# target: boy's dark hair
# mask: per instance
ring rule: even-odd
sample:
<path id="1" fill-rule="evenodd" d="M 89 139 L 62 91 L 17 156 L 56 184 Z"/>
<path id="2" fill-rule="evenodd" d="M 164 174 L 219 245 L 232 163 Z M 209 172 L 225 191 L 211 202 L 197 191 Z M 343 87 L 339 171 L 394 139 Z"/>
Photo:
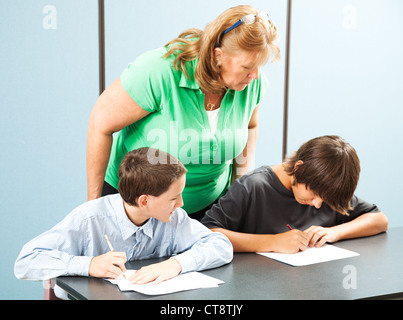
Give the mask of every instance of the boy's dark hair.
<path id="1" fill-rule="evenodd" d="M 126 154 L 119 167 L 118 174 L 119 179 L 118 190 L 124 201 L 130 205 L 137 206 L 137 198 L 145 194 L 154 196 L 158 196 L 165 192 L 173 182 L 186 173 L 186 169 L 180 161 L 171 155 L 158 149 L 144 147 L 132 151 Z"/>
<path id="2" fill-rule="evenodd" d="M 360 162 L 355 150 L 351 145 L 338 136 L 322 136 L 311 140 L 305 143 L 290 157 L 286 161 L 283 165 L 285 170 L 289 175 L 293 175 L 295 179 L 293 184 L 302 183 L 323 200 L 328 205 L 334 210 L 344 215 L 348 215 L 348 211 L 352 209 L 351 205 L 351 201 L 358 183 L 360 171 Z M 301 165 L 296 165 L 298 160 L 304 161 Z"/>

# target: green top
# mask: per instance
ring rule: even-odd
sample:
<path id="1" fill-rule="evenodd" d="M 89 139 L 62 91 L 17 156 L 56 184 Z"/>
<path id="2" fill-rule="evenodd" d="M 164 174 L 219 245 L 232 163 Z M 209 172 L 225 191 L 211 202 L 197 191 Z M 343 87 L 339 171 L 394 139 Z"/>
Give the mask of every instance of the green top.
<path id="1" fill-rule="evenodd" d="M 189 79 L 180 71 L 173 68 L 174 55 L 166 59 L 162 57 L 167 51 L 166 47 L 158 49 L 144 53 L 139 57 L 124 70 L 120 77 L 122 85 L 136 103 L 150 114 L 113 135 L 113 143 L 105 180 L 114 187 L 118 187 L 118 167 L 125 154 L 130 151 L 142 147 L 151 147 L 165 151 L 176 157 L 184 164 L 187 169 L 186 185 L 183 193 L 184 209 L 189 213 L 196 212 L 206 207 L 223 195 L 229 187 L 231 179 L 232 165 L 232 160 L 242 152 L 246 144 L 248 136 L 248 126 L 252 113 L 266 90 L 268 79 L 261 73 L 258 80 L 254 80 L 242 91 L 228 90 L 221 103 L 215 136 L 211 133 L 210 126 L 204 104 L 204 95 L 194 77 L 197 59 L 187 63 Z"/>

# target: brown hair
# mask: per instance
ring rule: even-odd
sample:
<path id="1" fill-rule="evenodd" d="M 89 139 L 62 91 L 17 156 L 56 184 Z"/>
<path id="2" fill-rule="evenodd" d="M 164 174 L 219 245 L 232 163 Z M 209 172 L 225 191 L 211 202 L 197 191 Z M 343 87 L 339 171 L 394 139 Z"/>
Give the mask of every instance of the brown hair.
<path id="1" fill-rule="evenodd" d="M 360 164 L 359 159 L 354 148 L 338 136 L 322 136 L 311 140 L 305 143 L 290 157 L 283 164 L 284 169 L 289 175 L 293 175 L 295 179 L 294 184 L 301 183 L 305 184 L 328 205 L 334 210 L 344 215 L 348 215 L 348 211 L 352 209 L 351 204 L 351 200 L 359 180 L 360 168 Z M 297 163 L 300 159 L 303 163 L 299 165 Z"/>
<path id="2" fill-rule="evenodd" d="M 171 155 L 158 149 L 144 147 L 132 151 L 126 154 L 119 167 L 118 173 L 119 179 L 118 190 L 124 201 L 133 206 L 137 206 L 137 198 L 144 194 L 158 196 L 167 191 L 170 185 L 176 180 L 186 173 L 186 169 L 180 161 Z"/>
<path id="3" fill-rule="evenodd" d="M 195 78 L 203 91 L 219 94 L 226 90 L 225 86 L 220 82 L 220 67 L 215 59 L 214 50 L 217 47 L 225 48 L 232 52 L 241 50 L 249 52 L 257 53 L 256 66 L 262 65 L 268 61 L 278 61 L 280 51 L 276 41 L 278 37 L 277 27 L 270 21 L 265 21 L 256 16 L 256 23 L 248 25 L 243 24 L 240 26 L 223 35 L 223 32 L 245 15 L 250 14 L 258 15 L 259 11 L 255 8 L 247 5 L 241 5 L 226 10 L 212 22 L 207 25 L 204 31 L 194 28 L 186 30 L 177 37 L 168 43 L 169 51 L 163 56 L 166 58 L 174 54 L 175 58 L 173 66 L 183 72 L 188 77 L 186 66 L 187 61 L 198 59 L 197 66 L 195 72 Z"/>

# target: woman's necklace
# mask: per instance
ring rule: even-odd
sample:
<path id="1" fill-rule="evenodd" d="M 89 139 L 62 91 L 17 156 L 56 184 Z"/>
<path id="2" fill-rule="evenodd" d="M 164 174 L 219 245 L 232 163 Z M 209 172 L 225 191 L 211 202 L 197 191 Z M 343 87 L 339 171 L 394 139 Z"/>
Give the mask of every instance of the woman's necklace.
<path id="1" fill-rule="evenodd" d="M 209 101 L 206 106 L 206 109 L 210 111 L 214 110 L 219 99 L 220 99 L 221 95 L 219 95 L 213 104 L 212 102 L 211 104 L 210 99 L 209 100 Z"/>

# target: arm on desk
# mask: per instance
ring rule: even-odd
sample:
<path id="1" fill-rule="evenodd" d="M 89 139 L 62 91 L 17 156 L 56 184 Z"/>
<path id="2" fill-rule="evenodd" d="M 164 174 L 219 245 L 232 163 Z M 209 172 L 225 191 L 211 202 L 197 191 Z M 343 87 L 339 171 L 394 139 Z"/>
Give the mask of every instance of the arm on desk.
<path id="1" fill-rule="evenodd" d="M 310 239 L 309 246 L 313 248 L 314 244 L 318 248 L 328 241 L 332 243 L 341 240 L 369 236 L 384 232 L 388 229 L 388 220 L 386 216 L 383 212 L 370 212 L 361 215 L 351 221 L 328 228 L 317 226 L 312 226 L 304 231 L 309 235 Z"/>
<path id="2" fill-rule="evenodd" d="M 129 279 L 130 282 L 136 284 L 144 284 L 152 281 L 154 285 L 166 280 L 170 279 L 178 275 L 182 270 L 181 264 L 174 258 L 172 257 L 167 260 L 157 263 L 152 264 L 141 268 L 134 273 Z"/>
<path id="3" fill-rule="evenodd" d="M 233 246 L 235 252 L 271 252 L 294 253 L 305 250 L 309 241 L 309 235 L 297 229 L 277 234 L 254 234 L 237 232 L 222 228 L 212 228 L 211 230 L 215 232 L 220 232 L 227 236 Z"/>
<path id="4" fill-rule="evenodd" d="M 228 237 L 232 244 L 235 252 L 272 252 L 293 253 L 305 250 L 307 246 L 313 247 L 315 244 L 317 248 L 328 242 L 332 243 L 341 240 L 369 236 L 377 234 L 386 231 L 388 227 L 388 221 L 386 216 L 381 212 L 369 212 L 361 215 L 351 221 L 332 227 L 327 228 L 319 226 L 312 226 L 303 232 L 295 229 L 287 232 L 276 234 L 253 234 L 237 232 L 222 228 L 211 228 L 212 231 L 220 232 L 224 234 Z"/>

